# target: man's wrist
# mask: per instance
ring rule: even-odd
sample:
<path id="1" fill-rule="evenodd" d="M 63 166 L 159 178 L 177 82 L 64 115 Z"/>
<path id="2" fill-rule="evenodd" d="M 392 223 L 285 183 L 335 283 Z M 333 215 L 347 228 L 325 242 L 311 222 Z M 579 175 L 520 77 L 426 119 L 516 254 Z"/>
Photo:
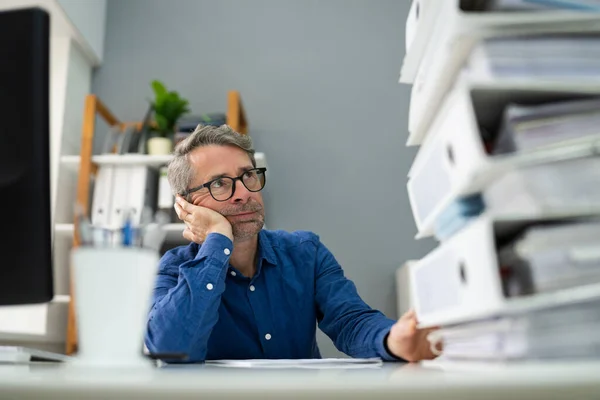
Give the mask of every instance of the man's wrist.
<path id="1" fill-rule="evenodd" d="M 220 225 L 222 226 L 217 226 L 211 229 L 207 232 L 207 236 L 212 233 L 217 233 L 227 237 L 228 238 L 232 241 L 233 241 L 233 237 L 232 230 L 231 226 Z"/>
<path id="2" fill-rule="evenodd" d="M 388 344 L 388 340 L 390 333 L 389 331 L 385 336 L 383 345 L 385 350 L 390 356 L 399 361 L 407 362 L 408 361 L 398 355 L 392 351 Z"/>

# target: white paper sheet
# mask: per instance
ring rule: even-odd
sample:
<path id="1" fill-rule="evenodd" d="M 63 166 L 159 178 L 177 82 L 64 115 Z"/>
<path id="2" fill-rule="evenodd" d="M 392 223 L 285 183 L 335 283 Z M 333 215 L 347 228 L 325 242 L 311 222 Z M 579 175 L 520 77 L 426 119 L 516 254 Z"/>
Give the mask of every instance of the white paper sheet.
<path id="1" fill-rule="evenodd" d="M 295 368 L 326 369 L 373 368 L 381 367 L 384 364 L 380 358 L 325 358 L 323 359 L 259 359 L 237 360 L 215 360 L 207 361 L 206 364 L 225 367 L 242 368 Z"/>

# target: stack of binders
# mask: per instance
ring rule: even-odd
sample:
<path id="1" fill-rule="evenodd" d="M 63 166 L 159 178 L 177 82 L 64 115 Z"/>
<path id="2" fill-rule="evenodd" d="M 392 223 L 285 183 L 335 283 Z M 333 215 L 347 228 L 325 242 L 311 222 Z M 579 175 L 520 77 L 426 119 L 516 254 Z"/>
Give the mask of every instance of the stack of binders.
<path id="1" fill-rule="evenodd" d="M 412 85 L 407 145 L 420 147 L 408 175 L 407 187 L 417 230 L 416 239 L 434 237 L 438 247 L 409 266 L 412 299 L 421 327 L 439 327 L 429 338 L 434 349 L 441 349 L 441 358 L 450 360 L 507 361 L 600 358 L 600 160 L 600 1 L 490 0 L 413 0 L 406 24 L 406 52 L 399 82 Z"/>

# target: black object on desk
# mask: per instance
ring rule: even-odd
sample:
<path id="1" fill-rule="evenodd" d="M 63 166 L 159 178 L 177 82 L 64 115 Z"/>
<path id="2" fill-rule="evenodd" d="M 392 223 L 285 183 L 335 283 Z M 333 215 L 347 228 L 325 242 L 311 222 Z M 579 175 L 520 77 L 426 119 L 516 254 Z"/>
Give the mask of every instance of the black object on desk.
<path id="1" fill-rule="evenodd" d="M 11 305 L 45 303 L 51 301 L 54 295 L 52 265 L 51 185 L 50 178 L 50 127 L 49 74 L 50 18 L 48 12 L 39 8 L 24 8 L 0 12 L 0 118 L 2 125 L 0 132 L 0 228 L 3 238 L 0 242 L 0 252 L 2 259 L 0 266 L 0 305 Z"/>

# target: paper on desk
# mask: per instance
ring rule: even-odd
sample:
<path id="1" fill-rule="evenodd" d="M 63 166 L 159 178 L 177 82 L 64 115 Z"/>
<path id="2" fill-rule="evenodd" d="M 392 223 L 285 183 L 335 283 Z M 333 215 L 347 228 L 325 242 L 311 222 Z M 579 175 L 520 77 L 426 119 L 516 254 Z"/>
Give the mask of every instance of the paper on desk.
<path id="1" fill-rule="evenodd" d="M 324 359 L 259 359 L 237 360 L 217 360 L 207 361 L 206 364 L 225 367 L 242 368 L 296 368 L 325 369 L 332 368 L 336 369 L 345 368 L 376 368 L 383 365 L 382 359 L 376 358 L 326 358 Z"/>

